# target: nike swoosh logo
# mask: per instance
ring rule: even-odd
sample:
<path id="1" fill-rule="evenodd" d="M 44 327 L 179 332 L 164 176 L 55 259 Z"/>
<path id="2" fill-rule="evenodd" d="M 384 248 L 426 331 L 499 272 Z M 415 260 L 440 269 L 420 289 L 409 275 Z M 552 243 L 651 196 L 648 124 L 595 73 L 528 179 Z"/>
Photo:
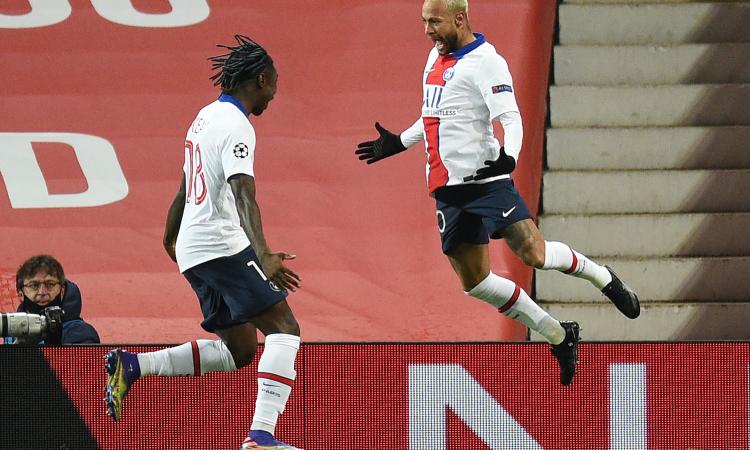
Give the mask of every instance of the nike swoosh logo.
<path id="1" fill-rule="evenodd" d="M 263 382 L 261 383 L 265 386 L 272 387 L 279 387 L 279 385 L 275 384 L 271 384 Z"/>
<path id="2" fill-rule="evenodd" d="M 507 218 L 516 208 L 518 206 L 514 206 L 514 207 L 507 211 L 502 212 L 502 214 L 503 218 Z"/>

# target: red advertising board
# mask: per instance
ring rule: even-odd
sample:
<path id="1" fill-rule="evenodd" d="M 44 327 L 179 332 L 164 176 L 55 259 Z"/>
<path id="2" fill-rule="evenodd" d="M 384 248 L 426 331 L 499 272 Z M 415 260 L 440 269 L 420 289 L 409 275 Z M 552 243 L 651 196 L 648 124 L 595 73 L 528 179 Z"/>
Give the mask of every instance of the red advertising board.
<path id="1" fill-rule="evenodd" d="M 711 343 L 581 344 L 579 372 L 570 388 L 559 385 L 557 365 L 545 344 L 482 343 L 458 344 L 304 344 L 297 360 L 298 379 L 286 411 L 279 422 L 278 436 L 309 450 L 361 450 L 384 449 L 440 450 L 533 449 L 665 449 L 748 449 L 748 381 L 750 362 L 749 343 Z M 255 387 L 255 366 L 232 373 L 214 373 L 203 377 L 147 378 L 138 382 L 126 399 L 122 420 L 116 424 L 104 414 L 101 356 L 107 348 L 45 348 L 42 353 L 98 446 L 103 449 L 164 449 L 175 443 L 182 449 L 236 449 L 246 433 L 252 415 Z M 33 434 L 39 421 L 29 421 L 28 432 L 58 446 L 65 441 L 72 448 L 81 448 L 62 435 Z M 9 429 L 14 407 L 24 398 L 2 398 L 1 422 Z M 34 397 L 39 416 L 55 405 L 45 405 L 46 392 L 38 388 Z M 6 345 L 0 349 L 0 363 L 6 363 L 11 352 L 37 351 Z M 8 364 L 0 364 L 4 385 L 9 381 Z M 22 382 L 31 386 L 44 380 L 30 376 Z"/>

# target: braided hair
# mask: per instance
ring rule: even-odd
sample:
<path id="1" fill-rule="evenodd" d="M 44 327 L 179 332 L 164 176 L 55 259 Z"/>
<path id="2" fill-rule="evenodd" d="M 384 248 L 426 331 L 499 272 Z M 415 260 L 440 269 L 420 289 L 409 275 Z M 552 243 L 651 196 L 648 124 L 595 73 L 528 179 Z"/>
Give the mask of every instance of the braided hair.
<path id="1" fill-rule="evenodd" d="M 229 46 L 220 44 L 216 46 L 229 50 L 228 53 L 207 58 L 212 62 L 212 70 L 219 71 L 209 78 L 214 82 L 214 86 L 220 86 L 224 92 L 231 92 L 243 81 L 254 78 L 273 65 L 273 61 L 264 48 L 248 37 L 241 35 L 233 36 L 239 45 Z"/>

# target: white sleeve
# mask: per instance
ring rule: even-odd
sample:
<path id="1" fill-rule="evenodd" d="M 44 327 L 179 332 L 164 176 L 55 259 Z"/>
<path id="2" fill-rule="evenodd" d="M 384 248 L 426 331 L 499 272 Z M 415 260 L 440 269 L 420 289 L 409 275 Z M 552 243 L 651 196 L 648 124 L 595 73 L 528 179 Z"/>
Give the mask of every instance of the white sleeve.
<path id="1" fill-rule="evenodd" d="M 256 143 L 256 136 L 253 128 L 248 123 L 248 127 L 236 128 L 230 129 L 221 144 L 220 151 L 225 180 L 236 174 L 246 174 L 252 176 L 254 175 L 254 155 Z"/>
<path id="2" fill-rule="evenodd" d="M 421 116 L 414 124 L 401 133 L 400 138 L 403 145 L 408 148 L 424 139 L 424 125 Z"/>
<path id="3" fill-rule="evenodd" d="M 493 119 L 500 122 L 504 131 L 504 145 L 506 154 L 513 157 L 518 163 L 518 158 L 521 150 L 523 138 L 523 128 L 521 114 L 517 111 L 509 111 L 499 115 Z"/>
<path id="4" fill-rule="evenodd" d="M 512 78 L 506 60 L 496 53 L 483 59 L 476 76 L 476 82 L 479 89 L 489 110 L 489 117 L 496 118 L 504 113 L 512 111 L 519 111 L 515 97 Z"/>

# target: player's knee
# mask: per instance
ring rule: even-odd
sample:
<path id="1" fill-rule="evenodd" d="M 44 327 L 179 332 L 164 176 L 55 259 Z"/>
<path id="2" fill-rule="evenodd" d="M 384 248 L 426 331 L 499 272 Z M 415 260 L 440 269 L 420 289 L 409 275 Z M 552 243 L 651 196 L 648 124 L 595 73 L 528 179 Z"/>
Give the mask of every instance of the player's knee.
<path id="1" fill-rule="evenodd" d="M 284 319 L 283 324 L 280 328 L 280 333 L 288 334 L 296 336 L 300 336 L 300 327 L 295 317 L 290 315 L 290 316 Z"/>
<path id="2" fill-rule="evenodd" d="M 238 369 L 247 365 L 251 363 L 255 355 L 257 347 L 255 344 L 251 346 L 244 346 L 240 348 L 230 349 L 231 353 L 234 360 L 235 365 Z"/>
<path id="3" fill-rule="evenodd" d="M 544 266 L 545 258 L 545 254 L 543 245 L 537 245 L 534 239 L 527 239 L 518 249 L 517 254 L 526 265 L 536 268 L 541 268 Z"/>
<path id="4" fill-rule="evenodd" d="M 460 278 L 463 289 L 465 292 L 469 292 L 481 283 L 487 276 L 486 274 L 476 273 L 470 274 L 464 274 Z"/>
<path id="5" fill-rule="evenodd" d="M 253 350 L 252 352 L 243 352 L 233 356 L 235 365 L 238 369 L 245 366 L 249 365 L 252 361 L 255 354 Z"/>
<path id="6" fill-rule="evenodd" d="M 282 314 L 277 315 L 268 329 L 262 330 L 266 335 L 270 334 L 279 333 L 300 336 L 300 327 L 294 315 L 288 309 Z"/>

